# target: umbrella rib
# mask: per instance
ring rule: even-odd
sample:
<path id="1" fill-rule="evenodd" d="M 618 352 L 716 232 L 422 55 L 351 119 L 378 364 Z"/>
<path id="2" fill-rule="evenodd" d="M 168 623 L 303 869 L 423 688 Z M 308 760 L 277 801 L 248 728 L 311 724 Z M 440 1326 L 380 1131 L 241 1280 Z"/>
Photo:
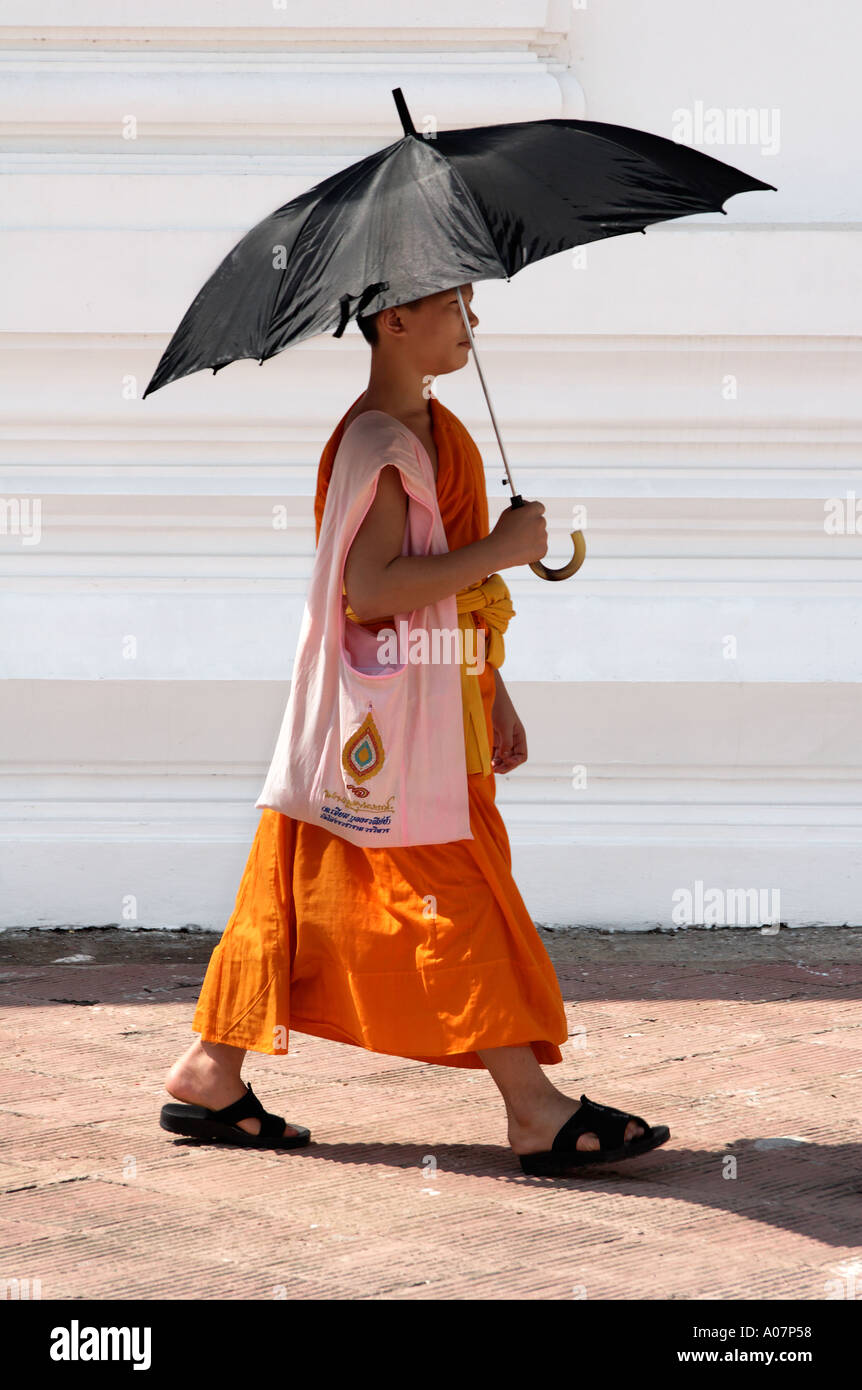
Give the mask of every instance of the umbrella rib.
<path id="1" fill-rule="evenodd" d="M 272 322 L 279 304 L 281 292 L 290 264 L 290 256 L 286 256 L 285 261 L 274 296 L 264 335 L 264 349 L 268 343 L 272 326 Z M 293 254 L 302 236 L 313 213 L 319 205 L 318 203 L 311 204 L 294 236 L 290 254 Z M 264 351 L 263 355 L 259 360 L 259 364 L 277 354 Z"/>
<path id="2" fill-rule="evenodd" d="M 457 181 L 463 193 L 486 232 L 499 264 L 507 281 L 510 277 L 501 255 L 492 231 L 482 210 L 479 206 L 468 184 L 456 166 L 450 159 L 428 145 L 429 150 L 435 157 L 445 164 L 452 178 Z"/>
<path id="3" fill-rule="evenodd" d="M 315 213 L 319 211 L 323 201 L 319 197 L 309 204 L 306 214 L 294 236 L 291 251 L 292 256 Z M 271 331 L 273 319 L 277 310 L 284 281 L 290 267 L 289 256 L 281 273 L 264 334 L 264 341 L 268 342 Z M 326 198 L 344 182 L 350 183 L 352 175 L 355 179 L 356 165 L 350 165 L 333 176 L 326 191 Z M 394 146 L 389 146 L 368 158 L 372 159 L 379 158 L 390 151 Z M 305 194 L 311 199 L 320 185 L 315 185 Z M 262 362 L 277 354 L 275 352 L 265 353 L 258 361 Z M 284 205 L 289 208 L 290 204 Z"/>

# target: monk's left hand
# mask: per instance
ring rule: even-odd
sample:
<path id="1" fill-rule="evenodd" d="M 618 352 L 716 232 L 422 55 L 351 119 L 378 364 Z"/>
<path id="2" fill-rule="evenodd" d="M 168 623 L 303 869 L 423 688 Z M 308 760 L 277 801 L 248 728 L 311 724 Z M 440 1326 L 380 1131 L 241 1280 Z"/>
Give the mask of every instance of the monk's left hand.
<path id="1" fill-rule="evenodd" d="M 491 765 L 494 774 L 505 774 L 526 761 L 527 757 L 527 745 L 524 727 L 518 717 L 508 693 L 499 674 L 495 671 L 497 687 L 492 713 L 492 721 L 494 740 Z"/>

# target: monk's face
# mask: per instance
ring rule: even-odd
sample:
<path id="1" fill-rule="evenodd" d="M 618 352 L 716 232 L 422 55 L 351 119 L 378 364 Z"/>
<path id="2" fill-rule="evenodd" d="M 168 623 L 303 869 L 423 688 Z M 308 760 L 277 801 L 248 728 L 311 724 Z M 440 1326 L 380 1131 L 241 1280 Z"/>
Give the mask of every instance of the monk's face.
<path id="1" fill-rule="evenodd" d="M 382 313 L 378 319 L 378 331 L 387 351 L 392 350 L 407 358 L 421 375 L 437 376 L 459 370 L 465 366 L 469 358 L 470 346 L 455 287 Z M 478 325 L 479 321 L 471 306 L 473 287 L 468 283 L 460 287 L 472 332 Z"/>

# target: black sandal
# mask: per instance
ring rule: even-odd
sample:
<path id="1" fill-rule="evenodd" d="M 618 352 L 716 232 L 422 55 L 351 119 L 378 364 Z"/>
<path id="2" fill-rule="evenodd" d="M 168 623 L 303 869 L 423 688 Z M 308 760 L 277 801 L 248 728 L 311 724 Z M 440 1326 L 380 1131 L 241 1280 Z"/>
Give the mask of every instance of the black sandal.
<path id="1" fill-rule="evenodd" d="M 218 1112 L 199 1106 L 180 1103 L 170 1103 L 163 1106 L 160 1115 L 160 1127 L 172 1133 L 214 1142 L 223 1141 L 240 1147 L 290 1149 L 307 1145 L 310 1139 L 310 1129 L 297 1125 L 291 1125 L 299 1132 L 292 1136 L 284 1136 L 285 1119 L 266 1112 L 247 1082 L 247 1094 Z M 252 1134 L 239 1127 L 235 1122 L 248 1118 L 259 1118 L 261 1125 L 259 1133 Z"/>
<path id="2" fill-rule="evenodd" d="M 560 1129 L 553 1142 L 552 1150 L 520 1155 L 521 1166 L 525 1174 L 559 1176 L 574 1168 L 599 1162 L 619 1161 L 646 1152 L 668 1141 L 671 1133 L 666 1125 L 649 1126 L 643 1118 L 612 1107 L 591 1102 L 585 1095 L 580 1095 L 581 1106 Z M 602 1148 L 595 1150 L 577 1150 L 578 1136 L 593 1132 L 598 1138 Z M 632 1119 L 643 1128 L 643 1134 L 628 1142 L 622 1142 L 627 1125 Z"/>

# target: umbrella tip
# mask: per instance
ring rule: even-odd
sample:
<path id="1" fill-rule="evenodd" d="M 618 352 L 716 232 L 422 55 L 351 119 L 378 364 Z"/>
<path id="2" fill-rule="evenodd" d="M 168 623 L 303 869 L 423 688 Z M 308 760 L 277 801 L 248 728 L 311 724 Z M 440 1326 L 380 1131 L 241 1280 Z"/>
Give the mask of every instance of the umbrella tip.
<path id="1" fill-rule="evenodd" d="M 400 87 L 392 90 L 392 94 L 394 98 L 397 110 L 402 123 L 403 131 L 405 136 L 410 135 L 416 136 L 416 131 L 414 126 L 401 89 Z"/>

